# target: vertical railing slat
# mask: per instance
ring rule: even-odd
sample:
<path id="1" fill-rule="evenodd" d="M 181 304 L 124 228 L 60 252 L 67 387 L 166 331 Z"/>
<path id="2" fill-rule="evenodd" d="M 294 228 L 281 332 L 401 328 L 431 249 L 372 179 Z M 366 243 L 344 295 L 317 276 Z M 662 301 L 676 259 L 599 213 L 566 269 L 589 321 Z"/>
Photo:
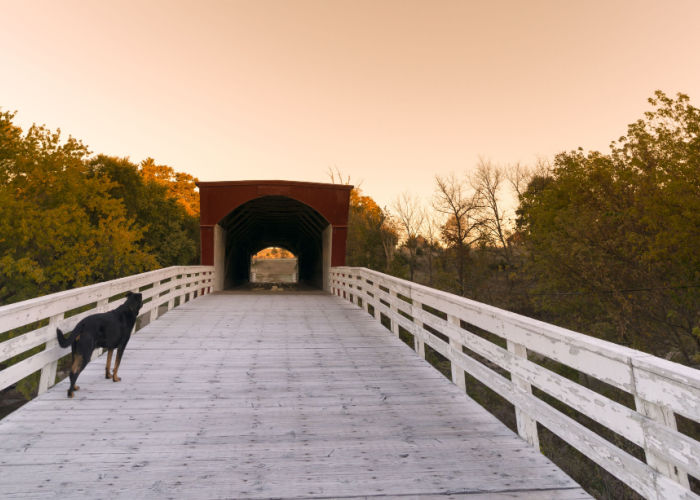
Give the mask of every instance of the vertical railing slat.
<path id="1" fill-rule="evenodd" d="M 518 434 L 531 445 L 539 450 L 539 441 L 537 427 L 537 422 L 535 418 L 516 406 L 515 410 L 516 414 L 516 419 Z M 524 345 L 515 343 L 511 341 L 507 341 L 507 345 L 508 351 L 520 358 L 527 359 L 527 350 Z M 531 385 L 525 380 L 518 376 L 511 373 L 511 381 L 516 387 L 530 394 L 532 393 Z"/>
<path id="2" fill-rule="evenodd" d="M 54 385 L 56 377 L 58 360 L 50 362 L 41 369 L 37 393 L 38 395 L 42 394 L 48 390 L 48 388 Z M 64 317 L 64 312 L 50 317 L 48 327 L 49 332 L 55 332 L 56 328 L 58 328 L 59 323 Z M 55 348 L 58 344 L 58 339 L 54 336 L 53 336 L 45 343 L 45 350 L 49 350 Z"/>
<path id="3" fill-rule="evenodd" d="M 451 358 L 450 362 L 451 366 L 451 381 L 464 390 L 466 390 L 466 385 L 465 372 Z M 462 353 L 463 349 L 461 342 L 450 336 L 450 348 L 455 351 Z M 461 328 L 461 322 L 459 317 L 452 315 L 448 315 L 448 322 L 457 328 Z"/>
<path id="4" fill-rule="evenodd" d="M 678 430 L 675 416 L 673 411 L 669 408 L 644 400 L 635 395 L 635 405 L 638 412 L 674 430 Z M 687 488 L 689 488 L 689 481 L 688 476 L 684 471 L 680 470 L 672 464 L 662 458 L 645 446 L 645 454 L 648 465 Z M 645 435 L 645 442 L 652 437 Z M 645 430 L 645 434 L 648 433 L 648 426 Z"/>

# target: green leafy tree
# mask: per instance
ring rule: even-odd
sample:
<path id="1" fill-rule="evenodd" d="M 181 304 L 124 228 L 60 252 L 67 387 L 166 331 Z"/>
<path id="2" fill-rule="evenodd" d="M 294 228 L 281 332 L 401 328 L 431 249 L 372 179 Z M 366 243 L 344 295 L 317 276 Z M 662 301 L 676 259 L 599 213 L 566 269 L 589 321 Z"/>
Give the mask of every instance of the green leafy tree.
<path id="1" fill-rule="evenodd" d="M 138 246 L 143 234 L 128 217 L 123 203 L 109 194 L 112 184 L 107 177 L 91 175 L 85 163 L 89 152 L 81 142 L 71 137 L 62 142 L 59 130 L 53 132 L 42 126 L 32 126 L 23 136 L 20 129 L 12 124 L 13 114 L 4 112 L 0 119 L 0 239 L 0 303 L 7 303 L 156 268 L 156 260 Z"/>
<path id="2" fill-rule="evenodd" d="M 142 246 L 144 250 L 154 255 L 159 266 L 184 265 L 197 263 L 199 258 L 199 217 L 190 213 L 186 206 L 177 198 L 169 188 L 170 180 L 158 179 L 149 173 L 144 174 L 142 169 L 125 158 L 120 158 L 99 155 L 90 161 L 90 166 L 94 175 L 105 176 L 113 182 L 109 192 L 113 197 L 123 201 L 129 216 L 143 232 Z M 198 192 L 190 197 L 196 199 L 198 208 Z"/>
<path id="3" fill-rule="evenodd" d="M 650 101 L 654 109 L 628 127 L 627 135 L 612 143 L 610 153 L 573 151 L 556 156 L 551 176 L 534 178 L 521 198 L 518 224 L 525 234 L 531 257 L 531 271 L 537 278 L 536 299 L 545 310 L 576 328 L 640 349 L 688 363 L 699 362 L 700 340 L 694 333 L 700 324 L 700 125 L 700 110 L 691 105 L 687 96 L 680 94 L 674 99 L 658 91 Z"/>

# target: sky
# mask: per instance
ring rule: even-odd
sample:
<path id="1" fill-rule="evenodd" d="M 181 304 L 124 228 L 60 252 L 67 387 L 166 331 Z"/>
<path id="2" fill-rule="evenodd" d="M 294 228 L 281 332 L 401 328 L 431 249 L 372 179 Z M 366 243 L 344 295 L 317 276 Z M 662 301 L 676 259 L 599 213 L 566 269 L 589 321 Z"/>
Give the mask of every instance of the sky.
<path id="1" fill-rule="evenodd" d="M 0 0 L 0 108 L 17 112 L 16 123 L 25 128 L 36 122 L 81 139 L 92 151 L 140 161 L 148 157 L 205 181 L 271 179 L 329 182 L 328 169 L 336 169 L 383 206 L 389 206 L 402 193 L 410 193 L 428 203 L 435 190 L 435 175 L 469 175 L 481 157 L 498 165 L 526 164 L 575 148 L 603 151 L 650 107 L 647 100 L 657 88 L 669 94 L 687 93 L 696 107 L 700 98 L 700 1 L 540 0 L 449 1 L 445 0 L 132 1 Z"/>

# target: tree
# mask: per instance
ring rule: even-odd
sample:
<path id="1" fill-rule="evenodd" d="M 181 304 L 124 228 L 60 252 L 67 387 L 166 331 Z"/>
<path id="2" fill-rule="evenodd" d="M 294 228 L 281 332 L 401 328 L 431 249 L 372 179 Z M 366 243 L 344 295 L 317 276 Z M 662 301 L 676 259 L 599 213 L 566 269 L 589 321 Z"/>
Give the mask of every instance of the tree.
<path id="1" fill-rule="evenodd" d="M 533 178 L 521 199 L 518 224 L 524 230 L 531 255 L 531 272 L 537 276 L 537 300 L 549 313 L 565 319 L 572 328 L 592 327 L 594 334 L 659 355 L 674 357 L 686 363 L 699 362 L 700 340 L 696 333 L 700 327 L 700 196 L 700 110 L 690 105 L 688 97 L 679 93 L 675 100 L 658 91 L 650 101 L 654 109 L 628 127 L 627 135 L 612 143 L 610 153 L 573 151 L 556 156 L 551 175 Z"/>
<path id="2" fill-rule="evenodd" d="M 414 276 L 417 258 L 416 257 L 418 246 L 418 239 L 424 220 L 424 214 L 421 208 L 419 200 L 409 193 L 405 192 L 396 198 L 393 204 L 393 208 L 396 213 L 396 219 L 399 230 L 402 235 L 404 247 L 409 250 L 409 272 L 410 280 L 414 281 Z"/>
<path id="3" fill-rule="evenodd" d="M 434 254 L 439 248 L 440 229 L 443 225 L 436 213 L 432 212 L 425 208 L 423 209 L 424 231 L 424 239 L 426 251 L 425 253 L 427 262 L 428 272 L 428 285 L 432 287 L 434 279 Z"/>
<path id="4" fill-rule="evenodd" d="M 482 220 L 482 235 L 485 242 L 502 248 L 506 262 L 509 268 L 512 264 L 512 255 L 509 237 L 511 233 L 507 226 L 506 215 L 500 204 L 499 198 L 505 176 L 504 170 L 488 161 L 480 159 L 476 171 L 471 180 L 472 187 L 479 195 L 483 207 Z"/>
<path id="5" fill-rule="evenodd" d="M 103 175 L 114 181 L 109 193 L 115 198 L 123 200 L 129 216 L 143 231 L 142 248 L 156 257 L 160 266 L 187 265 L 197 263 L 199 254 L 199 215 L 193 215 L 188 207 L 176 193 L 181 193 L 185 186 L 173 188 L 177 174 L 170 167 L 158 166 L 163 172 L 172 172 L 167 179 L 163 176 L 159 177 L 153 174 L 153 170 L 144 171 L 127 159 L 98 155 L 89 162 L 92 172 L 96 175 Z M 184 197 L 198 200 L 198 192 Z M 149 159 L 151 166 L 156 164 Z"/>
<path id="6" fill-rule="evenodd" d="M 350 202 L 348 223 L 347 256 L 348 265 L 355 266 L 363 266 L 373 269 L 387 271 L 391 264 L 395 247 L 398 240 L 397 230 L 390 216 L 386 211 L 381 209 L 371 197 L 363 195 L 357 187 L 350 192 Z"/>
<path id="7" fill-rule="evenodd" d="M 0 234 L 0 266 L 3 278 L 0 282 L 0 303 L 8 303 L 44 294 L 106 280 L 155 268 L 156 260 L 138 246 L 143 232 L 128 219 L 123 203 L 109 194 L 112 184 L 105 176 L 92 176 L 85 161 L 89 153 L 85 145 L 71 137 L 62 142 L 59 130 L 52 132 L 44 127 L 32 126 L 24 135 L 12 122 L 13 114 L 2 113 L 0 129 Z"/>
<path id="8" fill-rule="evenodd" d="M 199 216 L 199 194 L 197 190 L 196 183 L 198 179 L 188 174 L 180 172 L 176 172 L 173 168 L 166 165 L 158 165 L 153 158 L 148 158 L 140 163 L 140 174 L 146 181 L 162 185 L 167 189 L 168 196 L 173 199 L 184 208 L 187 214 L 191 216 Z"/>
<path id="9" fill-rule="evenodd" d="M 466 277 L 466 266 L 470 247 L 481 238 L 480 230 L 482 223 L 479 213 L 483 206 L 478 192 L 473 190 L 469 190 L 467 184 L 452 174 L 448 177 L 436 176 L 436 191 L 434 196 L 433 205 L 436 211 L 447 217 L 442 229 L 442 237 L 448 246 L 454 251 L 457 274 L 457 283 L 459 294 L 464 295 L 466 291 L 465 283 Z"/>

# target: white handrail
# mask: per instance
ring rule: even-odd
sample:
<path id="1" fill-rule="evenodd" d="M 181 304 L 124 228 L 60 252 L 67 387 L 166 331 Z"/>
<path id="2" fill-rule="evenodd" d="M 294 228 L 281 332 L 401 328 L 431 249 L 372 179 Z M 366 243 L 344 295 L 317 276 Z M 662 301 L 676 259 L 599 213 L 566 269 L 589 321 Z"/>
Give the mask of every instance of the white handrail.
<path id="1" fill-rule="evenodd" d="M 130 291 L 142 293 L 144 302 L 139 317 L 155 320 L 161 307 L 168 310 L 175 306 L 176 298 L 180 303 L 211 292 L 214 266 L 174 266 L 162 269 L 52 294 L 0 307 L 0 335 L 18 329 L 27 330 L 0 342 L 0 363 L 11 359 L 43 346 L 41 350 L 0 371 L 0 391 L 40 369 L 41 373 L 38 391 L 39 395 L 55 383 L 57 361 L 70 351 L 59 347 L 56 338 L 56 327 L 68 332 L 85 316 L 115 308 L 119 302 L 109 300 Z M 65 314 L 80 308 L 86 309 L 67 318 Z"/>
<path id="2" fill-rule="evenodd" d="M 331 289 L 333 293 L 362 307 L 377 319 L 388 318 L 393 333 L 398 336 L 400 327 L 414 336 L 414 350 L 424 357 L 426 344 L 450 361 L 453 382 L 465 389 L 465 371 L 515 406 L 518 432 L 530 444 L 539 448 L 537 422 L 544 426 L 646 498 L 660 499 L 700 498 L 689 489 L 688 474 L 700 477 L 700 442 L 676 430 L 676 414 L 700 423 L 700 371 L 644 353 L 444 292 L 364 268 L 334 267 L 331 271 Z M 533 386 L 642 448 L 646 457 L 646 464 L 531 393 Z M 591 376 L 634 396 L 634 410 L 546 368 L 533 360 L 548 358 Z M 511 374 L 509 379 L 465 352 L 465 348 Z M 506 348 L 474 333 L 478 328 L 504 339 Z"/>

